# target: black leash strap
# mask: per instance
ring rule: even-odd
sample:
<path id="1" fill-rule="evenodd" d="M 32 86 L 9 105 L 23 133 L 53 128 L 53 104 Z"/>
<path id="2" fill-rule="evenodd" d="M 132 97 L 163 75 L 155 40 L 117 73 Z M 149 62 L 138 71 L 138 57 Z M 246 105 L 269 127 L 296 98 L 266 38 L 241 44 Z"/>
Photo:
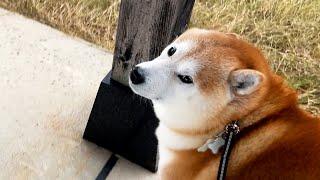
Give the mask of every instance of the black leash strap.
<path id="1" fill-rule="evenodd" d="M 239 127 L 237 122 L 232 122 L 226 126 L 225 131 L 224 138 L 226 141 L 223 153 L 221 157 L 217 178 L 217 180 L 224 180 L 226 175 L 228 166 L 228 162 L 231 151 L 233 147 L 235 136 L 240 132 Z"/>
<path id="2" fill-rule="evenodd" d="M 116 157 L 115 154 L 112 154 L 111 156 L 106 163 L 96 178 L 96 180 L 105 180 L 115 165 L 118 159 L 117 155 Z"/>

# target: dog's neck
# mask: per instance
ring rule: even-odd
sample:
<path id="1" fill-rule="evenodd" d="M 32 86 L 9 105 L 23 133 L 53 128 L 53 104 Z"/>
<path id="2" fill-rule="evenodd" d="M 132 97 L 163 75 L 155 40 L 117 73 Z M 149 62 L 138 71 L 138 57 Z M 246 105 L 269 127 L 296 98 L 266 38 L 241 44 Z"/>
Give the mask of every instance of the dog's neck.
<path id="1" fill-rule="evenodd" d="M 255 159 L 262 153 L 285 135 L 286 135 L 290 127 L 294 127 L 294 122 L 290 124 L 283 117 L 287 117 L 285 110 L 276 115 L 268 117 L 249 127 L 242 130 L 239 135 L 230 157 L 230 161 L 228 171 L 232 172 L 230 175 L 236 174 L 247 162 Z M 172 179 L 204 179 L 200 177 L 204 177 L 207 179 L 211 179 L 215 178 L 218 170 L 220 158 L 220 153 L 216 155 L 211 153 L 211 151 L 199 152 L 195 149 L 175 149 L 177 145 L 172 146 L 177 139 L 173 139 L 171 135 L 168 139 L 171 140 L 171 145 L 161 141 L 159 142 L 160 152 L 160 161 L 159 168 L 161 177 L 176 177 Z M 191 139 L 183 139 L 188 137 L 184 136 L 179 141 L 175 142 L 180 144 L 181 141 L 189 142 L 193 142 L 195 147 L 197 147 L 197 143 L 206 138 L 199 137 L 195 137 Z M 207 173 L 204 175 L 200 173 Z"/>
<path id="2" fill-rule="evenodd" d="M 211 133 L 206 134 L 194 135 L 183 134 L 176 131 L 167 127 L 166 125 L 160 122 L 159 126 L 156 133 L 158 138 L 159 142 L 160 145 L 173 150 L 190 150 L 199 148 L 200 146 L 204 144 L 206 140 L 212 137 Z"/>

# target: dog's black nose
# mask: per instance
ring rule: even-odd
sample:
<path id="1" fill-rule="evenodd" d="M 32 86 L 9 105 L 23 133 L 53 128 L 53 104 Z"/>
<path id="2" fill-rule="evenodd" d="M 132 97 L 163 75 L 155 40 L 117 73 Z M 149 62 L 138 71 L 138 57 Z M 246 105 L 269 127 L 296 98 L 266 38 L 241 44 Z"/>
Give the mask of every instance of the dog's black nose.
<path id="1" fill-rule="evenodd" d="M 136 66 L 130 73 L 130 79 L 133 84 L 140 84 L 144 82 L 145 80 L 143 74 L 141 70 L 142 69 Z"/>

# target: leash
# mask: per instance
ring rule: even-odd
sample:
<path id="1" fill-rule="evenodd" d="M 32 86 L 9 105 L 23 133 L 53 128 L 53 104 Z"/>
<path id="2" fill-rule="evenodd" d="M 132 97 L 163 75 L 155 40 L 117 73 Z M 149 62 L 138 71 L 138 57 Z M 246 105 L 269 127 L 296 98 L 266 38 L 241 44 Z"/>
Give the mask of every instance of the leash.
<path id="1" fill-rule="evenodd" d="M 115 165 L 119 158 L 114 154 L 112 154 L 104 166 L 101 170 L 99 174 L 98 175 L 95 180 L 105 180 Z"/>
<path id="2" fill-rule="evenodd" d="M 226 141 L 222 156 L 221 156 L 218 173 L 217 176 L 217 180 L 224 180 L 227 172 L 229 157 L 231 153 L 232 148 L 233 148 L 235 136 L 240 132 L 239 126 L 237 121 L 235 121 L 230 123 L 225 127 L 225 131 L 222 136 Z"/>
<path id="3" fill-rule="evenodd" d="M 225 177 L 227 172 L 229 157 L 231 153 L 236 135 L 240 132 L 240 129 L 237 121 L 234 121 L 230 123 L 225 127 L 225 131 L 221 134 L 221 136 L 225 141 L 225 143 L 223 153 L 221 157 L 217 176 L 217 180 L 225 180 Z M 112 154 L 111 156 L 96 178 L 96 180 L 102 180 L 106 179 L 112 169 L 116 163 L 118 159 L 119 158 L 114 155 L 116 154 Z M 208 149 L 204 149 L 203 151 L 207 150 Z"/>

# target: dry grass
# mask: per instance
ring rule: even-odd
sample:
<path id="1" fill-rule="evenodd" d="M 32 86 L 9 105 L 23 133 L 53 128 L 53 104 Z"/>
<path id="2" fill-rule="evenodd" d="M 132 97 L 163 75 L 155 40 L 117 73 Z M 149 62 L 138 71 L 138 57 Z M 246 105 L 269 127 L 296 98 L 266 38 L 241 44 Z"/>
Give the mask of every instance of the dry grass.
<path id="1" fill-rule="evenodd" d="M 270 61 L 271 65 L 276 72 L 286 78 L 291 86 L 297 89 L 300 93 L 300 103 L 307 109 L 316 114 L 320 114 L 320 0 L 263 0 L 197 0 L 191 20 L 191 26 L 195 26 L 205 28 L 216 29 L 227 32 L 234 32 L 239 34 L 262 49 Z M 114 44 L 114 37 L 117 21 L 120 0 L 0 0 L 0 6 L 13 10 L 52 26 L 72 35 L 81 37 L 106 48 L 112 51 Z"/>
<path id="2" fill-rule="evenodd" d="M 80 37 L 89 41 L 93 42 L 110 50 L 113 49 L 114 43 L 114 33 L 116 28 L 119 8 L 120 0 L 0 0 L 0 6 L 20 13 L 24 15 L 38 20 L 41 22 L 61 30 L 69 34 Z"/>
<path id="3" fill-rule="evenodd" d="M 192 25 L 202 27 L 218 29 L 222 31 L 238 33 L 243 36 L 249 41 L 254 43 L 263 50 L 269 60 L 270 64 L 277 73 L 285 77 L 291 86 L 297 89 L 300 93 L 300 103 L 306 108 L 314 113 L 320 114 L 320 1 L 316 0 L 270 0 L 266 1 L 262 0 L 229 0 L 225 1 L 211 0 L 199 0 L 193 11 L 193 16 L 191 21 Z"/>

